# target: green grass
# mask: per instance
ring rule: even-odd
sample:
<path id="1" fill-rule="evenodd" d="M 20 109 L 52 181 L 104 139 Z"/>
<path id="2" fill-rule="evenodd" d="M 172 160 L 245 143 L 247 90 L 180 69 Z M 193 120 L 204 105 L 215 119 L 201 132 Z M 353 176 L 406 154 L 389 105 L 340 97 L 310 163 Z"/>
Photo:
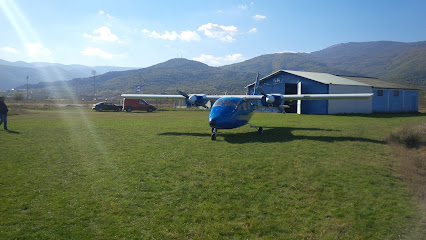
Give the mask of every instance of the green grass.
<path id="1" fill-rule="evenodd" d="M 9 116 L 9 132 L 0 130 L 0 239 L 248 239 L 409 239 L 411 229 L 419 227 L 421 214 L 411 191 L 398 175 L 384 141 L 393 129 L 406 124 L 425 121 L 426 117 L 420 114 L 316 116 L 256 113 L 251 124 L 263 126 L 265 130 L 263 135 L 248 127 L 219 131 L 217 141 L 211 141 L 206 111 L 159 111 L 152 113 L 97 112 L 74 110 L 32 111 Z"/>

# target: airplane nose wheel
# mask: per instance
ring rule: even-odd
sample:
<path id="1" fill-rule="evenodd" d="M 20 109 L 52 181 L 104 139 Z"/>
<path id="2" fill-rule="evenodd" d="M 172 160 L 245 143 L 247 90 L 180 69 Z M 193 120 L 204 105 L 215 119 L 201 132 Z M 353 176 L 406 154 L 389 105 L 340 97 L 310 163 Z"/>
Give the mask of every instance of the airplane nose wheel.
<path id="1" fill-rule="evenodd" d="M 214 126 L 212 129 L 211 138 L 211 140 L 216 140 L 217 134 L 217 130 Z"/>

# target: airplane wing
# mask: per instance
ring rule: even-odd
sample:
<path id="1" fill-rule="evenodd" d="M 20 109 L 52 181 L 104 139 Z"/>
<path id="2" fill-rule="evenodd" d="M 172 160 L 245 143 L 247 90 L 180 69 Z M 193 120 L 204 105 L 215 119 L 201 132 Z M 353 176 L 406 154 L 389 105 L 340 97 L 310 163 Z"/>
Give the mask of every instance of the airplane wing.
<path id="1" fill-rule="evenodd" d="M 187 99 L 185 96 L 181 95 L 173 95 L 153 94 L 122 94 L 121 97 L 126 98 L 134 98 L 141 99 L 139 98 L 148 99 L 168 99 L 183 100 Z M 227 95 L 215 95 L 195 94 L 188 94 L 189 98 L 191 96 L 198 96 L 202 97 L 207 100 L 216 100 L 222 97 L 229 96 Z M 237 95 L 232 95 L 235 96 Z"/>
<path id="2" fill-rule="evenodd" d="M 187 94 L 183 92 L 179 91 L 182 95 L 174 95 L 152 94 L 122 94 L 121 96 L 124 98 L 133 98 L 154 99 L 168 99 L 181 100 L 185 100 L 192 104 L 196 106 L 202 106 L 207 108 L 206 103 L 210 100 L 214 101 L 224 96 L 219 95 L 215 95 L 197 94 Z"/>
<path id="3" fill-rule="evenodd" d="M 361 93 L 359 94 L 312 94 L 292 95 L 282 95 L 282 99 L 287 100 L 322 100 L 343 99 L 366 99 L 372 97 L 373 93 Z"/>
<path id="4" fill-rule="evenodd" d="M 272 96 L 276 98 L 280 98 L 282 100 L 321 100 L 344 99 L 367 99 L 373 96 L 373 93 L 359 93 L 357 94 L 314 94 L 290 95 L 276 94 L 254 95 L 228 95 L 220 96 L 212 95 L 212 97 L 235 97 L 242 98 L 246 100 L 263 100 L 261 99 L 265 97 L 267 98 Z M 216 98 L 211 98 L 214 99 Z"/>
<path id="5" fill-rule="evenodd" d="M 360 93 L 356 94 L 310 94 L 294 95 L 272 94 L 265 94 L 266 97 L 270 96 L 279 97 L 284 100 L 317 100 L 340 99 L 366 99 L 372 97 L 373 93 Z M 121 97 L 126 98 L 133 98 L 156 99 L 169 99 L 184 100 L 187 98 L 182 95 L 174 95 L 152 94 L 122 94 Z M 261 100 L 265 95 L 213 95 L 193 94 L 189 94 L 189 96 L 199 96 L 207 100 L 217 100 L 223 97 L 233 97 L 242 98 L 246 100 Z"/>
<path id="6" fill-rule="evenodd" d="M 186 99 L 184 96 L 180 95 L 170 95 L 152 94 L 121 94 L 121 97 L 126 98 L 133 99 L 137 98 L 138 99 L 142 98 L 145 99 L 178 99 L 176 100 L 182 99 L 182 100 Z"/>
<path id="7" fill-rule="evenodd" d="M 185 100 L 196 106 L 203 106 L 207 108 L 206 104 L 210 100 L 215 101 L 221 98 L 226 97 L 232 97 L 239 98 L 243 99 L 247 101 L 261 101 L 261 105 L 265 107 L 278 107 L 282 105 L 283 101 L 290 100 L 321 100 L 344 99 L 366 99 L 371 97 L 373 93 L 342 94 L 312 94 L 292 95 L 274 94 L 250 95 L 216 95 L 194 94 L 189 95 L 181 91 L 182 95 L 173 95 L 151 94 L 122 94 L 121 96 L 124 98 L 132 98 L 155 99 L 166 99 Z"/>

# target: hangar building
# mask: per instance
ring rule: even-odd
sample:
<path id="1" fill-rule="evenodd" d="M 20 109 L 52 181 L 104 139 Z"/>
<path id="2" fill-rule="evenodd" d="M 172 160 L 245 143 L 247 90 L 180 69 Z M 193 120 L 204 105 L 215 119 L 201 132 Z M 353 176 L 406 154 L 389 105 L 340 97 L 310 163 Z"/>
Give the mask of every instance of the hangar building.
<path id="1" fill-rule="evenodd" d="M 355 93 L 374 93 L 373 97 L 369 99 L 326 100 L 302 100 L 297 103 L 285 102 L 291 107 L 285 112 L 304 114 L 327 114 L 350 113 L 396 112 L 418 112 L 418 90 L 407 88 L 396 84 L 390 83 L 374 78 L 343 76 L 339 76 L 326 73 L 308 72 L 284 70 L 280 70 L 260 79 L 259 84 L 266 93 L 295 94 L 299 91 L 303 94 L 332 94 Z M 247 86 L 249 95 L 253 93 L 255 83 Z M 267 109 L 270 111 L 279 111 L 272 109 Z"/>

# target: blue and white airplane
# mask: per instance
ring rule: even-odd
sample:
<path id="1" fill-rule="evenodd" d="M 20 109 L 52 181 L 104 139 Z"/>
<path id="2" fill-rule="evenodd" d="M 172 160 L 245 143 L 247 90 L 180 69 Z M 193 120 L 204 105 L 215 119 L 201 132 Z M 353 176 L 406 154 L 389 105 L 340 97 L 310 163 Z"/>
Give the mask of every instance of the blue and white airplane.
<path id="1" fill-rule="evenodd" d="M 185 100 L 192 105 L 197 106 L 203 106 L 207 108 L 206 104 L 210 101 L 214 103 L 210 110 L 208 122 L 212 130 L 211 139 L 216 141 L 217 133 L 217 129 L 231 129 L 240 127 L 248 124 L 257 129 L 259 133 L 263 132 L 263 127 L 256 127 L 250 124 L 249 121 L 257 108 L 277 108 L 284 112 L 284 101 L 293 100 L 316 100 L 339 99 L 363 99 L 370 98 L 374 93 L 342 94 L 302 94 L 295 95 L 269 94 L 265 93 L 259 86 L 259 76 L 257 76 L 255 87 L 254 95 L 217 95 L 195 94 L 187 94 L 181 91 L 177 91 L 180 95 L 141 94 L 122 94 L 122 98 L 167 99 Z"/>

